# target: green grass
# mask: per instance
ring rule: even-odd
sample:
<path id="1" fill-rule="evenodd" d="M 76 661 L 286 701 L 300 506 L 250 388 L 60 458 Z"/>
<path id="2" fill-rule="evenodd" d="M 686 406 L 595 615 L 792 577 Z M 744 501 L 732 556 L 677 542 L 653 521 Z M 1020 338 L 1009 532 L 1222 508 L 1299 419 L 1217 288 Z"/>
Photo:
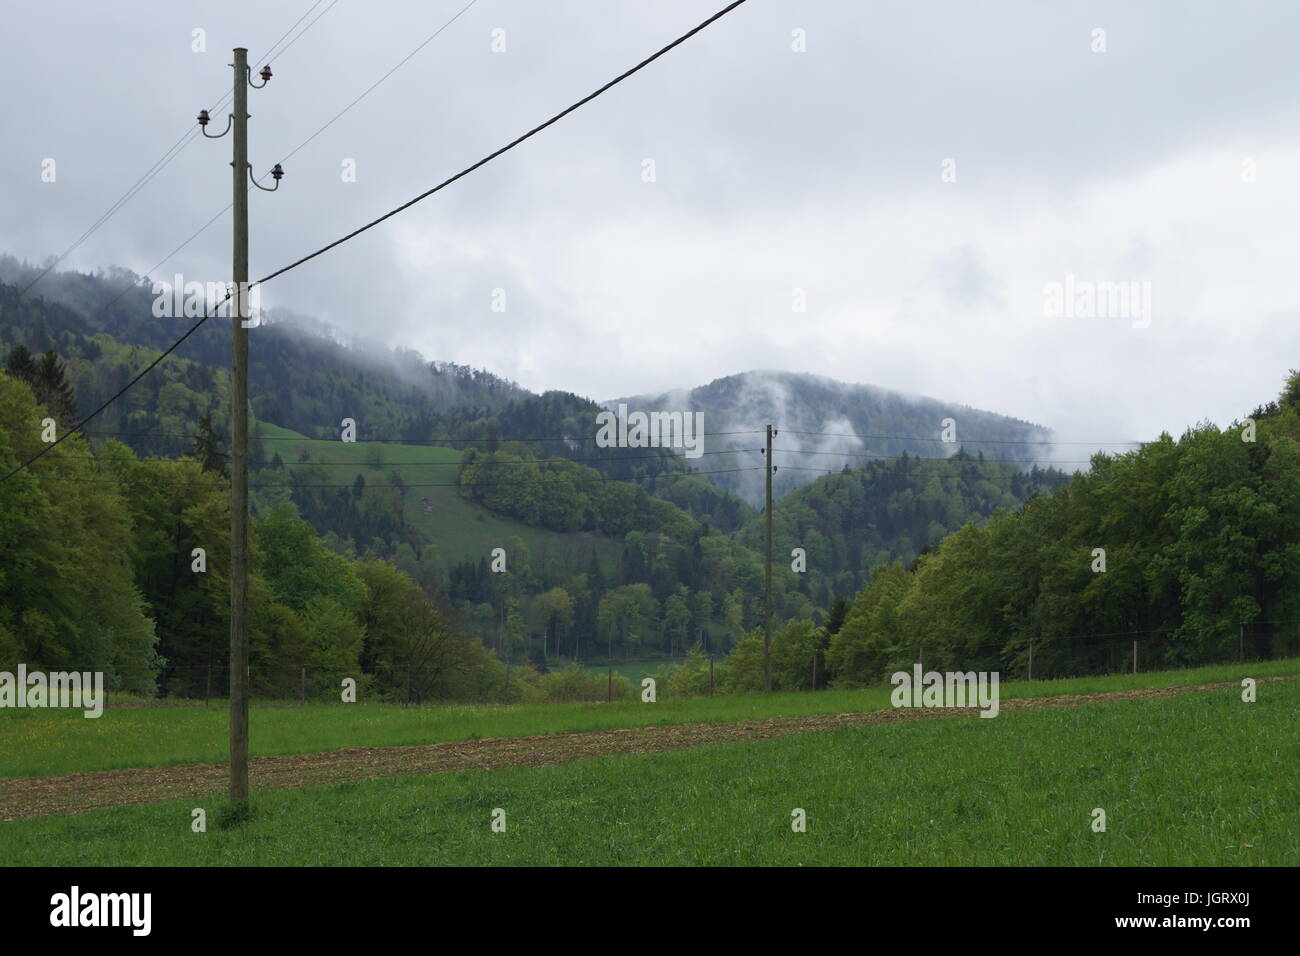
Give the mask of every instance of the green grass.
<path id="1" fill-rule="evenodd" d="M 618 663 L 613 664 L 613 673 L 626 677 L 635 687 L 639 688 L 640 682 L 643 677 L 652 675 L 667 666 L 680 663 L 680 659 L 663 658 L 658 660 Z M 584 665 L 583 669 L 590 674 L 603 676 L 608 673 L 609 665 Z"/>
<path id="2" fill-rule="evenodd" d="M 386 474 L 398 464 L 407 489 L 404 501 L 404 518 L 444 559 L 457 561 L 488 556 L 492 548 L 505 546 L 512 536 L 521 540 L 535 558 L 552 551 L 564 554 L 583 568 L 593 548 L 607 573 L 614 570 L 623 545 L 603 535 L 583 533 L 560 533 L 530 526 L 492 512 L 464 498 L 454 484 L 463 452 L 453 448 L 437 446 L 308 439 L 284 427 L 260 422 L 256 424 L 263 437 L 285 439 L 266 443 L 267 457 L 277 451 L 285 462 L 296 461 L 301 450 L 307 450 L 315 461 L 346 463 L 325 466 L 332 484 L 351 484 L 362 473 L 368 484 L 386 481 Z M 432 509 L 427 513 L 421 500 L 427 496 Z M 377 454 L 381 462 L 377 467 L 371 462 Z"/>
<path id="3" fill-rule="evenodd" d="M 698 699 L 661 699 L 653 704 L 639 702 L 513 706 L 496 705 L 408 707 L 382 704 L 254 704 L 250 720 L 250 751 L 257 756 L 325 751 L 356 746 L 396 746 L 461 740 L 711 721 L 721 721 L 883 709 L 890 706 L 888 687 L 870 690 L 737 695 Z M 188 763 L 217 763 L 226 760 L 228 733 L 226 702 L 214 700 L 211 706 L 108 708 L 99 719 L 87 719 L 74 710 L 0 710 L 0 778 Z M 1184 670 L 1004 684 L 1000 688 L 1001 698 L 1088 693 L 1300 673 L 1298 659 Z"/>
<path id="4" fill-rule="evenodd" d="M 547 864 L 586 865 L 1300 865 L 1300 745 L 1294 730 L 1300 684 L 1263 687 L 1257 703 L 1243 704 L 1236 690 L 1002 714 L 997 719 L 935 719 L 635 756 L 604 757 L 551 767 L 477 771 L 254 794 L 253 818 L 231 831 L 215 828 L 222 801 L 208 798 L 209 833 L 190 832 L 192 801 L 118 808 L 0 824 L 0 856 L 10 865 L 472 865 Z M 507 813 L 507 832 L 493 833 L 488 822 L 498 806 Z M 791 832 L 792 809 L 807 813 L 807 832 Z M 1091 830 L 1093 808 L 1107 811 L 1106 833 Z"/>

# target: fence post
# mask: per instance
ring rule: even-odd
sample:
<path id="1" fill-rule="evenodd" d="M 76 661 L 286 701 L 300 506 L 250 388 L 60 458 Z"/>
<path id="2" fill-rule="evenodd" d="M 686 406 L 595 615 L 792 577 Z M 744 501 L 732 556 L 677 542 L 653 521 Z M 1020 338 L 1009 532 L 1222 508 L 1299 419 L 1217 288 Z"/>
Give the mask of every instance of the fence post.
<path id="1" fill-rule="evenodd" d="M 305 704 L 305 665 L 301 667 L 300 678 L 300 694 L 302 703 Z"/>
<path id="2" fill-rule="evenodd" d="M 1029 643 L 1028 660 L 1028 680 L 1032 682 L 1033 678 L 1033 661 L 1034 645 L 1032 641 Z"/>
<path id="3" fill-rule="evenodd" d="M 710 655 L 709 664 L 709 696 L 712 697 L 714 693 L 714 659 L 713 655 Z"/>
<path id="4" fill-rule="evenodd" d="M 607 702 L 612 702 L 612 665 L 608 669 L 607 698 Z"/>
<path id="5" fill-rule="evenodd" d="M 204 703 L 207 707 L 210 696 L 211 682 L 211 666 L 210 662 L 207 666 L 207 672 Z"/>
<path id="6" fill-rule="evenodd" d="M 1138 671 L 1138 643 L 1137 639 L 1134 639 L 1133 644 L 1133 674 L 1136 675 Z"/>
<path id="7" fill-rule="evenodd" d="M 1241 663 L 1244 663 L 1244 622 L 1241 622 L 1239 629 L 1239 659 Z"/>

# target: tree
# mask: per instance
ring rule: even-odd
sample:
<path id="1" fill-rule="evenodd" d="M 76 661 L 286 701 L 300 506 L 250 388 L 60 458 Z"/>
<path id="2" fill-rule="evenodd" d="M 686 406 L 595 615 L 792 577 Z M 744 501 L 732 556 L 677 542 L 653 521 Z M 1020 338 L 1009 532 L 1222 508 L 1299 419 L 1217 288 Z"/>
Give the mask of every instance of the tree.
<path id="1" fill-rule="evenodd" d="M 26 347 L 22 345 L 16 345 L 11 351 L 6 361 L 6 368 L 9 374 L 29 385 L 33 384 L 36 378 L 37 366 L 36 362 Z"/>
<path id="2" fill-rule="evenodd" d="M 689 589 L 683 586 L 678 589 L 677 593 L 670 595 L 665 603 L 664 614 L 664 626 L 670 635 L 676 635 L 685 646 L 692 620 L 692 616 L 689 604 Z"/>
<path id="3" fill-rule="evenodd" d="M 199 418 L 191 446 L 191 454 L 199 461 L 203 471 L 215 473 L 229 479 L 228 455 L 223 446 L 223 440 L 214 427 L 209 409 Z"/>
<path id="4" fill-rule="evenodd" d="M 66 380 L 66 367 L 60 360 L 54 349 L 48 349 L 37 363 L 34 379 L 31 383 L 38 401 L 45 405 L 52 415 L 62 423 L 68 425 L 74 424 L 78 415 L 72 387 Z"/>
<path id="5" fill-rule="evenodd" d="M 568 634 L 574 620 L 574 603 L 572 597 L 565 588 L 557 586 L 538 596 L 537 603 L 543 628 L 544 640 L 543 650 L 545 654 L 546 646 L 553 647 L 558 654 L 563 637 Z"/>
<path id="6" fill-rule="evenodd" d="M 64 481 L 14 480 L 0 484 L 0 649 L 0 669 L 11 670 L 20 662 L 53 670 L 103 671 L 109 688 L 152 693 L 161 663 L 156 651 L 157 636 L 132 577 L 132 518 L 117 482 L 95 481 L 93 457 L 84 435 L 67 436 L 58 453 L 44 456 L 27 468 L 31 476 L 84 479 L 75 494 L 67 493 Z M 39 422 L 43 416 L 30 386 L 7 374 L 0 374 L 0 469 L 8 471 L 43 448 L 38 431 L 13 423 Z"/>

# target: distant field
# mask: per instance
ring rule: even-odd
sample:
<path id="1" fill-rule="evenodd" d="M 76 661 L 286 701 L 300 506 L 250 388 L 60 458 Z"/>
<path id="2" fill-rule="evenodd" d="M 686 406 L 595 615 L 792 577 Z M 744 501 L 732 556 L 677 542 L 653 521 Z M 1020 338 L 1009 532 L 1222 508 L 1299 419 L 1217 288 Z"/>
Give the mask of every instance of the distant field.
<path id="1" fill-rule="evenodd" d="M 681 662 L 677 660 L 665 658 L 658 660 L 613 664 L 612 668 L 615 674 L 624 676 L 635 686 L 639 687 L 639 683 L 643 677 L 653 674 L 666 667 Z M 583 669 L 591 674 L 600 675 L 606 675 L 610 669 L 609 665 L 584 665 Z"/>
<path id="2" fill-rule="evenodd" d="M 601 757 L 550 767 L 472 771 L 254 794 L 254 818 L 232 831 L 216 827 L 220 799 L 134 806 L 0 824 L 0 855 L 9 865 L 550 865 L 1276 865 L 1300 865 L 1300 743 L 1294 733 L 1300 683 L 1270 685 L 1255 704 L 1243 704 L 1236 689 L 1004 714 L 995 719 L 936 719 L 632 756 Z M 189 829 L 194 805 L 208 810 L 209 833 Z M 806 833 L 791 832 L 791 813 L 798 807 L 806 812 Z M 494 833 L 489 824 L 496 807 L 506 811 L 506 832 Z M 1094 807 L 1106 812 L 1106 833 L 1091 830 Z"/>
<path id="3" fill-rule="evenodd" d="M 300 449 L 307 449 L 315 460 L 354 463 L 326 466 L 333 484 L 350 484 L 363 473 L 368 483 L 382 478 L 391 466 L 400 464 L 402 477 L 407 487 L 404 508 L 406 522 L 437 548 L 438 554 L 445 559 L 458 560 L 487 557 L 492 548 L 503 546 L 511 537 L 518 537 L 536 558 L 551 551 L 568 556 L 576 573 L 585 569 L 589 553 L 594 548 L 607 573 L 615 567 L 623 544 L 602 535 L 582 533 L 565 534 L 532 527 L 496 514 L 465 499 L 454 485 L 463 452 L 452 448 L 436 446 L 306 439 L 294 431 L 259 421 L 260 434 L 278 440 L 267 442 L 268 454 L 277 451 L 286 462 L 296 460 Z M 432 509 L 427 513 L 420 499 L 427 497 Z M 381 462 L 377 467 L 370 463 L 377 454 Z"/>
<path id="4" fill-rule="evenodd" d="M 866 711 L 890 707 L 887 689 L 739 695 L 697 699 L 669 699 L 650 704 L 635 702 L 509 706 L 494 705 L 407 707 L 383 704 L 253 704 L 250 722 L 250 747 L 253 755 L 308 753 L 363 746 L 378 747 L 619 728 Z M 0 710 L 0 777 L 43 776 L 85 771 L 225 761 L 227 750 L 227 716 L 224 701 L 213 700 L 210 706 L 109 707 L 99 719 L 87 719 L 75 710 Z M 1005 684 L 1000 688 L 1003 699 L 1186 685 L 1300 673 L 1300 660 L 1288 660 L 1185 670 Z"/>

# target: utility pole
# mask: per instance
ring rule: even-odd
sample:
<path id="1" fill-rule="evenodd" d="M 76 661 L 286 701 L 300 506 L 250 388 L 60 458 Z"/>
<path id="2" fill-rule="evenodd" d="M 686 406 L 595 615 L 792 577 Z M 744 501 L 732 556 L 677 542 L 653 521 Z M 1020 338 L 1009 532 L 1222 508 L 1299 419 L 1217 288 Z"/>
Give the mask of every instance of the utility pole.
<path id="1" fill-rule="evenodd" d="M 241 805 L 248 801 L 248 672 L 246 630 L 249 539 L 248 474 L 248 322 L 250 311 L 248 280 L 248 181 L 266 191 L 275 191 L 284 172 L 277 163 L 272 171 L 275 187 L 263 187 L 253 179 L 247 156 L 247 87 L 264 87 L 272 76 L 269 64 L 260 71 L 263 83 L 253 85 L 249 71 L 246 47 L 233 50 L 233 104 L 227 129 L 218 135 L 207 134 L 208 110 L 200 111 L 198 118 L 204 137 L 219 138 L 233 131 L 232 168 L 233 198 L 233 249 L 231 303 L 232 349 L 231 393 L 231 480 L 232 484 L 230 585 L 231 591 L 230 646 L 229 797 L 232 804 Z"/>
<path id="2" fill-rule="evenodd" d="M 247 607 L 248 519 L 247 431 L 248 427 L 248 342 L 244 318 L 247 314 L 248 250 L 248 192 L 245 182 L 247 164 L 247 105 L 248 73 L 246 48 L 234 49 L 233 112 L 233 268 L 234 298 L 231 312 L 232 334 L 232 438 L 231 583 L 230 762 L 229 798 L 232 804 L 244 804 L 248 798 L 248 712 L 246 615 Z"/>
<path id="3" fill-rule="evenodd" d="M 766 518 L 765 579 L 764 644 L 764 692 L 770 692 L 772 688 L 771 677 L 772 585 L 773 539 L 773 502 L 772 479 L 775 469 L 772 459 L 772 448 L 773 428 L 769 423 L 766 427 L 766 448 L 765 452 L 766 492 L 765 512 Z"/>

